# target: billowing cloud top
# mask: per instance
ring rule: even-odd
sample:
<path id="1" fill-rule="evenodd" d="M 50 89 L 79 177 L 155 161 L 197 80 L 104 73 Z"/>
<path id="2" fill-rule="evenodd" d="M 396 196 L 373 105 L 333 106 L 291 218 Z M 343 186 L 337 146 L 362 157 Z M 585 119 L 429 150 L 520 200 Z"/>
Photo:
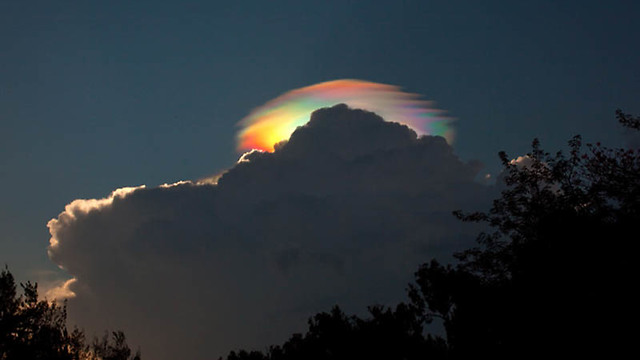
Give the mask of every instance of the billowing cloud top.
<path id="1" fill-rule="evenodd" d="M 138 187 L 117 191 L 102 200 L 75 200 L 49 226 L 51 234 L 50 258 L 77 280 L 66 285 L 76 296 L 69 299 L 69 317 L 87 330 L 124 329 L 133 344 L 140 344 L 146 359 L 216 358 L 235 348 L 259 348 L 285 340 L 292 332 L 303 330 L 308 316 L 339 303 L 348 312 L 362 313 L 371 303 L 392 304 L 405 298 L 404 290 L 419 264 L 435 257 L 446 256 L 471 244 L 477 229 L 461 225 L 450 213 L 456 209 L 472 210 L 485 205 L 487 188 L 474 182 L 477 166 L 459 161 L 443 137 L 419 136 L 410 127 L 386 121 L 372 113 L 341 105 L 316 111 L 306 125 L 296 129 L 287 142 L 280 143 L 273 152 L 250 152 L 214 184 L 185 182 L 151 188 Z"/>
<path id="2" fill-rule="evenodd" d="M 343 103 L 355 108 L 367 109 L 376 113 L 386 120 L 395 122 L 409 126 L 420 135 L 437 135 L 445 137 L 450 143 L 453 138 L 453 129 L 449 127 L 450 119 L 441 115 L 442 111 L 430 108 L 431 103 L 420 99 L 419 95 L 404 92 L 395 86 L 359 80 L 344 79 L 320 83 L 290 91 L 270 101 L 253 111 L 240 122 L 241 129 L 238 135 L 238 151 L 244 151 L 255 149 L 273 152 L 275 144 L 288 138 L 298 126 L 304 125 L 309 119 L 310 114 L 317 109 Z"/>

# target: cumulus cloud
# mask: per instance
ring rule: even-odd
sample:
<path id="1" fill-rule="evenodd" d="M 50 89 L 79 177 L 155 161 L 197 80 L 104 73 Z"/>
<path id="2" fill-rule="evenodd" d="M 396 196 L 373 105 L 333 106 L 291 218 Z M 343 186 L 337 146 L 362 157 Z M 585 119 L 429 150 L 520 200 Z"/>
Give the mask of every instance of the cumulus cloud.
<path id="1" fill-rule="evenodd" d="M 75 297 L 75 293 L 70 289 L 71 285 L 77 280 L 74 278 L 63 281 L 58 281 L 49 284 L 45 283 L 43 287 L 44 289 L 44 298 L 50 301 L 63 301 L 67 299 Z"/>
<path id="2" fill-rule="evenodd" d="M 304 330 L 307 317 L 338 303 L 350 312 L 362 313 L 370 303 L 392 304 L 405 298 L 404 290 L 417 266 L 433 257 L 444 257 L 471 244 L 477 229 L 461 224 L 451 214 L 451 210 L 485 208 L 489 196 L 487 187 L 474 182 L 479 166 L 461 162 L 443 137 L 420 136 L 404 125 L 386 122 L 374 114 L 340 105 L 314 112 L 309 122 L 295 131 L 288 141 L 277 144 L 275 152 L 249 152 L 227 172 L 206 181 L 184 182 L 152 188 L 138 187 L 117 190 L 104 199 L 76 200 L 48 224 L 51 233 L 50 258 L 76 279 L 66 287 L 76 295 L 69 300 L 70 317 L 88 330 L 124 329 L 133 344 L 140 344 L 145 357 L 154 359 L 215 358 L 237 348 L 259 348 L 285 340 L 292 332 Z"/>

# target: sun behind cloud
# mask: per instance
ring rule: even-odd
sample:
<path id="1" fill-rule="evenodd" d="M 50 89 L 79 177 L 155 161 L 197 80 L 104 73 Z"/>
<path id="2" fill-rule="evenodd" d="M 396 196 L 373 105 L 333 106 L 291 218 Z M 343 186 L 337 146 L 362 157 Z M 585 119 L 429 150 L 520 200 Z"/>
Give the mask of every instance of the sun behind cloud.
<path id="1" fill-rule="evenodd" d="M 450 125 L 451 119 L 442 115 L 443 111 L 431 108 L 431 102 L 420 99 L 420 95 L 404 92 L 396 86 L 354 79 L 344 79 L 320 83 L 290 91 L 253 110 L 250 114 L 239 122 L 241 129 L 237 136 L 237 151 L 242 152 L 254 149 L 272 152 L 275 144 L 288 139 L 296 128 L 307 123 L 311 113 L 317 109 L 343 103 L 353 108 L 358 108 L 374 112 L 388 121 L 407 125 L 419 135 L 437 135 L 445 137 L 450 144 L 453 140 L 454 132 Z"/>

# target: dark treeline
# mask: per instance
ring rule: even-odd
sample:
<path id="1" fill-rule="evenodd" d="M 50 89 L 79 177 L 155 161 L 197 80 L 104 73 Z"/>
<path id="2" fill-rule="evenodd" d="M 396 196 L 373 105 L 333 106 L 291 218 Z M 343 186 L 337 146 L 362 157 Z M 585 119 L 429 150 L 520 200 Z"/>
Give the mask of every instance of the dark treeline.
<path id="1" fill-rule="evenodd" d="M 454 213 L 460 220 L 487 223 L 491 231 L 479 234 L 476 247 L 457 254 L 455 264 L 442 264 L 433 260 L 421 266 L 415 274 L 415 283 L 409 285 L 408 300 L 395 308 L 371 307 L 367 318 L 346 315 L 338 308 L 311 317 L 306 334 L 295 334 L 282 345 L 271 346 L 265 351 L 233 351 L 226 360 L 405 359 L 459 359 L 480 358 L 509 359 L 589 356 L 612 358 L 631 352 L 636 337 L 638 296 L 635 289 L 638 280 L 634 262 L 638 237 L 636 227 L 640 222 L 640 150 L 607 148 L 599 144 L 583 145 L 578 135 L 569 142 L 569 153 L 550 154 L 541 149 L 538 140 L 534 140 L 531 152 L 519 161 L 511 161 L 505 153 L 500 153 L 505 188 L 488 212 L 466 213 L 458 211 Z M 617 120 L 628 129 L 640 130 L 640 119 L 617 110 Z M 435 318 L 441 321 L 445 330 L 443 336 L 428 334 L 428 326 Z"/>
<path id="2" fill-rule="evenodd" d="M 120 331 L 114 332 L 110 336 L 106 333 L 103 338 L 94 338 L 91 342 L 87 342 L 83 331 L 75 328 L 71 331 L 67 328 L 67 319 L 66 304 L 60 305 L 55 302 L 50 302 L 38 298 L 37 284 L 29 282 L 21 285 L 23 292 L 20 296 L 13 276 L 6 267 L 0 273 L 0 360 L 141 360 L 140 351 L 133 354 L 126 342 L 124 333 Z"/>

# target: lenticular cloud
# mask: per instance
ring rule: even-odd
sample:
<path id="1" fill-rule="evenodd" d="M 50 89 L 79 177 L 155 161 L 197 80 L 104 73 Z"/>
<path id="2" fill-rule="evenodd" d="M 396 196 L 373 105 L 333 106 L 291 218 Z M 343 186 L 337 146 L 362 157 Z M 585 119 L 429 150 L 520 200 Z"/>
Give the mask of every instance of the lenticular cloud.
<path id="1" fill-rule="evenodd" d="M 445 137 L 449 143 L 453 140 L 453 130 L 449 126 L 451 119 L 441 115 L 442 111 L 430 107 L 433 103 L 420 99 L 419 95 L 401 91 L 400 87 L 359 80 L 344 79 L 320 83 L 290 91 L 255 109 L 238 124 L 242 127 L 238 135 L 238 151 L 246 151 L 254 149 L 272 152 L 275 144 L 288 139 L 296 128 L 308 122 L 310 114 L 317 109 L 343 103 L 353 108 L 362 108 L 376 113 L 388 121 L 410 126 L 418 135 L 436 135 Z"/>

